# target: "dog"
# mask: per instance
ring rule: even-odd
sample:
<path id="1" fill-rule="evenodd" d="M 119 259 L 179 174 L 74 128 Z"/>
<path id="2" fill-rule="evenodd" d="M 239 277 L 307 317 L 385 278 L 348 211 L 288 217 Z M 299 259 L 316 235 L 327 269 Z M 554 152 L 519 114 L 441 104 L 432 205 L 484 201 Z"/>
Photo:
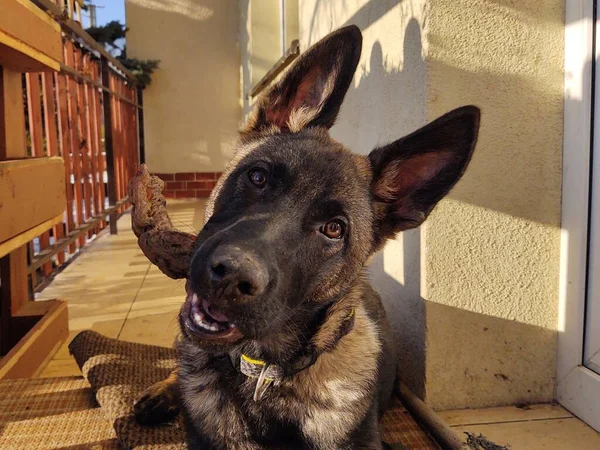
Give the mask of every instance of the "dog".
<path id="1" fill-rule="evenodd" d="M 367 156 L 354 154 L 329 136 L 361 56 L 362 34 L 356 26 L 336 30 L 306 51 L 257 103 L 245 127 L 241 130 L 234 158 L 218 182 L 208 202 L 205 225 L 199 233 L 186 287 L 187 297 L 179 315 L 181 335 L 177 342 L 178 368 L 168 379 L 153 386 L 134 405 L 138 421 L 148 424 L 169 420 L 180 410 L 184 415 L 189 449 L 324 449 L 383 449 L 378 421 L 391 399 L 397 371 L 394 342 L 380 297 L 369 283 L 365 269 L 372 256 L 398 233 L 419 226 L 461 177 L 470 161 L 477 139 L 481 111 L 473 105 L 454 110 L 405 137 L 371 151 Z"/>

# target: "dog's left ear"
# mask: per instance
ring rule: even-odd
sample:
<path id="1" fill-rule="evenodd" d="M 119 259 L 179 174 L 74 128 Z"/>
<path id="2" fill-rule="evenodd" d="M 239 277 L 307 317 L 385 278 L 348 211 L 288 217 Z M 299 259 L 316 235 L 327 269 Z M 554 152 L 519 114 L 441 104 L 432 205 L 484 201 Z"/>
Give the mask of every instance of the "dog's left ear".
<path id="1" fill-rule="evenodd" d="M 441 117 L 417 131 L 384 147 L 373 150 L 369 155 L 373 176 L 371 190 L 378 222 L 378 233 L 381 240 L 391 237 L 397 232 L 417 227 L 424 221 L 435 206 L 450 190 L 462 176 L 471 158 L 478 135 L 480 116 L 480 109 L 474 106 L 466 106 L 455 110 Z"/>
<path id="2" fill-rule="evenodd" d="M 334 123 L 345 95 L 349 87 L 360 58 L 362 43 L 362 36 L 358 27 L 352 25 L 340 29 L 328 35 L 311 47 L 297 60 L 280 81 L 262 96 L 242 132 L 255 132 L 266 131 L 275 128 L 282 132 L 297 132 L 308 127 L 319 126 L 330 128 Z"/>

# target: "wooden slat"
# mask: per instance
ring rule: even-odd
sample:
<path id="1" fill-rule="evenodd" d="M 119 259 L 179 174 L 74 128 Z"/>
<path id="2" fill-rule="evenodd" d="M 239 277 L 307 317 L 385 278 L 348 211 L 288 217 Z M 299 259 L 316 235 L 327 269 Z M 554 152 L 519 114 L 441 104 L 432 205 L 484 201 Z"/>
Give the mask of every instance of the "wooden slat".
<path id="1" fill-rule="evenodd" d="M 17 235 L 61 214 L 64 210 L 65 200 L 64 171 L 62 158 L 57 157 L 48 158 L 29 158 L 21 160 L 0 162 L 0 243 L 12 238 Z"/>
<path id="2" fill-rule="evenodd" d="M 88 218 L 93 216 L 99 213 L 98 205 L 96 201 L 98 196 L 97 187 L 97 162 L 96 155 L 97 149 L 94 131 L 95 125 L 93 121 L 92 89 L 90 85 L 82 83 L 81 87 L 83 91 L 85 131 L 86 131 L 87 153 L 89 174 L 90 202 L 90 209 Z M 83 55 L 83 66 L 80 70 L 86 73 L 91 73 L 91 60 L 88 54 Z M 91 230 L 88 237 L 90 237 L 94 234 Z"/>
<path id="3" fill-rule="evenodd" d="M 121 129 L 121 123 L 120 102 L 115 98 L 111 98 L 112 123 L 113 137 L 113 147 L 114 169 L 115 167 L 114 176 L 115 190 L 118 201 L 122 198 L 121 185 L 122 148 Z M 119 89 L 117 77 L 111 74 L 110 78 L 111 84 L 111 88 L 115 90 Z"/>
<path id="4" fill-rule="evenodd" d="M 42 89 L 42 103 L 44 124 L 45 152 L 48 156 L 56 156 L 58 153 L 58 147 L 56 121 L 55 113 L 56 115 L 53 79 L 53 74 L 49 73 L 41 73 L 42 81 L 41 85 Z M 39 241 L 41 251 L 50 245 L 50 231 L 45 231 L 40 236 Z M 48 262 L 42 268 L 43 273 L 47 276 L 52 272 L 52 263 Z M 56 236 L 57 230 L 63 227 L 56 227 L 52 232 Z"/>
<path id="5" fill-rule="evenodd" d="M 39 242 L 40 250 L 42 251 L 50 246 L 50 235 L 49 231 L 44 231 L 43 233 L 39 235 Z M 49 261 L 42 267 L 42 270 L 45 276 L 48 276 L 52 271 L 52 263 L 53 262 Z"/>
<path id="6" fill-rule="evenodd" d="M 95 210 L 97 215 L 104 210 L 105 200 L 105 186 L 103 178 L 104 172 L 104 163 L 102 155 L 101 116 L 100 103 L 100 93 L 99 89 L 89 86 L 91 102 L 92 127 L 92 142 L 94 150 L 95 170 L 96 185 L 95 198 Z M 91 66 L 92 78 L 97 81 L 99 77 L 99 70 L 98 65 L 95 61 Z M 103 220 L 100 225 L 100 230 L 105 224 Z"/>
<path id="7" fill-rule="evenodd" d="M 80 130 L 78 127 L 78 117 L 77 84 L 74 80 L 69 78 L 68 81 L 68 103 L 69 133 L 72 158 L 73 172 L 75 213 L 76 218 L 75 225 L 77 226 L 85 221 L 83 213 L 83 197 L 82 174 L 80 148 L 81 138 Z M 72 42 L 66 40 L 64 49 L 65 51 L 65 63 L 70 66 L 74 66 L 74 51 Z M 79 241 L 79 248 L 85 247 L 85 236 L 80 236 Z"/>
<path id="8" fill-rule="evenodd" d="M 26 76 L 26 86 L 27 96 L 28 114 L 29 130 L 31 141 L 31 156 L 44 156 L 43 130 L 42 125 L 40 79 L 38 73 L 28 73 Z"/>
<path id="9" fill-rule="evenodd" d="M 4 69 L 0 65 L 0 160 L 12 158 L 23 158 L 26 154 L 25 117 L 23 103 L 23 86 L 21 74 Z"/>
<path id="10" fill-rule="evenodd" d="M 2 15 L 0 15 L 0 30 L 47 56 L 58 62 L 62 60 L 62 47 L 60 30 L 60 26 L 51 18 L 28 0 L 2 0 Z M 55 66 L 52 70 L 57 70 Z"/>
<path id="11" fill-rule="evenodd" d="M 31 259 L 35 253 L 34 242 L 32 239 L 27 245 L 27 259 L 28 265 L 31 261 Z M 31 290 L 33 293 L 34 288 L 37 284 L 37 273 L 33 272 L 35 273 L 30 273 L 29 284 L 31 286 Z"/>
<path id="12" fill-rule="evenodd" d="M 56 98 L 54 92 L 54 74 L 46 73 L 42 73 L 42 87 L 43 99 L 44 121 L 44 126 L 46 137 L 46 147 L 48 156 L 59 156 L 59 148 L 56 117 Z"/>
<path id="13" fill-rule="evenodd" d="M 35 376 L 53 354 L 68 337 L 68 311 L 66 302 L 57 300 L 50 300 L 45 302 L 37 302 L 47 304 L 47 311 L 43 316 L 22 314 L 13 319 L 18 323 L 19 318 L 24 326 L 34 323 L 36 324 L 29 330 L 0 362 L 0 379 L 21 378 L 27 378 Z M 32 312 L 39 312 L 40 305 L 35 305 Z"/>
<path id="14" fill-rule="evenodd" d="M 82 168 L 81 172 L 83 184 L 84 206 L 85 207 L 84 214 L 85 220 L 93 216 L 91 205 L 91 197 L 90 172 L 89 144 L 87 112 L 88 112 L 85 100 L 84 85 L 77 83 L 77 100 L 78 110 L 77 121 L 81 139 L 79 147 L 80 151 Z M 83 56 L 80 50 L 75 48 L 74 52 L 75 58 L 75 63 L 77 70 L 82 70 L 83 62 Z"/>
<path id="15" fill-rule="evenodd" d="M 109 93 L 112 84 L 109 67 L 106 58 L 101 58 L 101 78 L 104 89 L 102 94 L 103 114 L 104 135 L 105 157 L 105 164 L 107 176 L 107 188 L 109 203 L 114 204 L 118 201 L 117 197 L 115 181 L 114 137 L 113 132 L 113 113 L 112 99 Z M 113 213 L 110 217 L 110 234 L 118 234 L 116 221 L 117 215 Z"/>
<path id="16" fill-rule="evenodd" d="M 71 157 L 70 130 L 69 123 L 68 98 L 67 77 L 63 75 L 54 74 L 56 81 L 57 88 L 56 92 L 59 109 L 58 119 L 59 129 L 60 148 L 61 154 L 64 160 L 65 176 L 66 202 L 66 210 L 65 214 L 67 219 L 65 232 L 68 232 L 76 227 L 73 215 L 73 185 L 71 182 L 71 178 L 73 171 L 73 167 Z M 73 254 L 77 248 L 74 243 L 69 250 Z"/>
<path id="17" fill-rule="evenodd" d="M 119 149 L 119 199 L 126 197 L 126 160 L 127 154 L 126 150 L 128 149 L 126 139 L 126 135 L 124 125 L 124 117 L 123 102 L 116 98 L 117 109 L 116 107 L 117 115 L 117 126 L 120 144 Z M 114 77 L 120 94 L 123 95 L 123 84 L 121 79 Z M 123 211 L 125 207 L 123 206 L 119 212 Z"/>
<path id="18" fill-rule="evenodd" d="M 116 107 L 117 115 L 117 126 L 119 138 L 119 199 L 124 197 L 126 174 L 126 166 L 127 152 L 124 150 L 128 148 L 127 146 L 125 124 L 125 114 L 123 102 L 119 99 L 116 99 L 117 109 Z M 123 95 L 123 86 L 121 80 L 115 77 L 115 82 L 117 85 L 117 89 L 120 94 Z"/>
<path id="19" fill-rule="evenodd" d="M 0 243 L 0 257 L 3 257 L 22 246 L 26 245 L 36 237 L 45 231 L 62 222 L 64 216 L 61 214 L 56 217 L 42 223 L 10 239 Z"/>
<path id="20" fill-rule="evenodd" d="M 50 156 L 56 156 L 60 155 L 60 147 L 58 139 L 56 90 L 58 90 L 58 85 L 55 85 L 55 74 L 46 73 L 42 73 L 42 85 L 43 99 L 44 121 L 45 129 L 47 154 Z M 63 236 L 63 223 L 53 226 L 53 235 L 56 241 Z M 64 252 L 57 255 L 57 260 L 59 265 L 63 264 L 65 260 Z M 50 262 L 43 267 L 43 269 L 47 276 L 53 268 Z M 41 248 L 47 248 L 47 245 Z"/>
<path id="21" fill-rule="evenodd" d="M 59 69 L 62 57 L 61 52 L 61 35 L 59 25 L 46 14 L 28 0 L 2 0 L 0 19 L 0 65 L 17 72 L 37 72 Z"/>

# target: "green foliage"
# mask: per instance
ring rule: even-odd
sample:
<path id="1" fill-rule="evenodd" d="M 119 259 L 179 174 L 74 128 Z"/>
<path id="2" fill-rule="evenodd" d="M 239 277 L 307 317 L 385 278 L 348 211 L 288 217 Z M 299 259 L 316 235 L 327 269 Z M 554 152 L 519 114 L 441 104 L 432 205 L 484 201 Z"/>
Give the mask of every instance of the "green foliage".
<path id="1" fill-rule="evenodd" d="M 151 82 L 151 76 L 154 71 L 159 67 L 160 61 L 158 60 L 140 60 L 133 58 L 126 58 L 118 57 L 117 59 L 129 70 L 132 72 L 141 86 L 144 87 L 148 86 Z"/>
<path id="2" fill-rule="evenodd" d="M 152 75 L 159 66 L 160 60 L 140 60 L 127 57 L 125 47 L 121 48 L 116 42 L 126 37 L 127 27 L 118 21 L 111 21 L 105 25 L 98 27 L 91 27 L 86 30 L 95 40 L 103 45 L 110 51 L 117 53 L 116 58 L 136 77 L 138 84 L 144 88 L 150 84 Z"/>
<path id="3" fill-rule="evenodd" d="M 111 21 L 105 25 L 98 27 L 90 27 L 85 30 L 97 41 L 105 46 L 109 46 L 114 49 L 120 49 L 114 42 L 120 39 L 124 39 L 127 28 L 118 21 Z"/>

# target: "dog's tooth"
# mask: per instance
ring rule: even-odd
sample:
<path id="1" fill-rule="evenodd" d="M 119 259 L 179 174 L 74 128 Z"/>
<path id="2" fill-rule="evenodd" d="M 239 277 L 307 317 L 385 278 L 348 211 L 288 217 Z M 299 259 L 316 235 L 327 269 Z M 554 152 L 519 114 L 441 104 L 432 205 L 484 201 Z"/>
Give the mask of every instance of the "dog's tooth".
<path id="1" fill-rule="evenodd" d="M 203 324 L 203 317 L 197 312 L 196 311 L 193 315 L 194 321 L 198 324 Z"/>
<path id="2" fill-rule="evenodd" d="M 192 304 L 197 305 L 199 304 L 199 299 L 196 293 L 195 292 L 192 296 Z"/>

